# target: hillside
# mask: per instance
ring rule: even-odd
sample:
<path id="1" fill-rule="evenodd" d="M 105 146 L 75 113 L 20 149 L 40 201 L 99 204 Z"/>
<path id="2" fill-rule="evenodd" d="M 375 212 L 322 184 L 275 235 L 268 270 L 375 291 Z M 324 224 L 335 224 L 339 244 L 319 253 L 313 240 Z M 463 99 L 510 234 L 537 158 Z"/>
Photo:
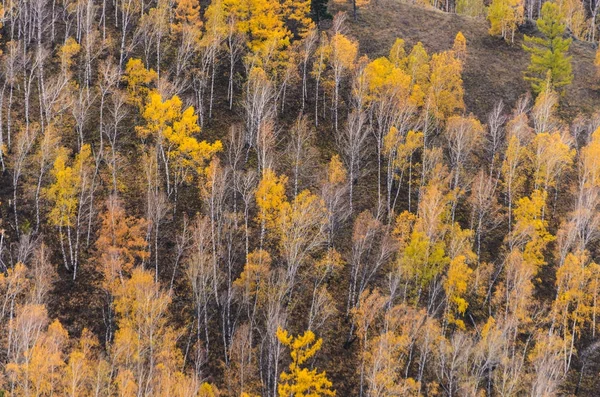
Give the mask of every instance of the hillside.
<path id="1" fill-rule="evenodd" d="M 600 389 L 600 151 L 600 77 L 595 62 L 600 24 L 593 25 L 587 0 L 513 0 L 486 0 L 491 22 L 439 10 L 470 6 L 483 12 L 484 0 L 431 1 L 419 6 L 392 0 L 358 0 L 358 20 L 352 19 L 352 0 L 180 0 L 62 1 L 39 0 L 2 3 L 0 37 L 0 397 L 392 397 L 597 396 Z M 547 84 L 535 86 L 523 79 L 531 57 L 522 47 L 524 34 L 537 36 L 534 77 Z M 515 44 L 500 37 L 515 29 Z M 565 55 L 571 32 L 578 34 Z M 490 25 L 508 29 L 490 33 Z"/>
<path id="2" fill-rule="evenodd" d="M 524 33 L 535 34 L 535 30 L 531 25 L 522 27 L 516 36 L 514 45 L 501 39 L 488 34 L 489 25 L 487 21 L 409 4 L 396 0 L 380 0 L 360 9 L 358 21 L 348 18 L 348 26 L 352 35 L 359 40 L 361 52 L 368 54 L 372 58 L 386 55 L 396 38 L 405 39 L 408 49 L 420 41 L 425 45 L 426 49 L 437 52 L 450 48 L 457 33 L 461 32 L 466 36 L 468 54 L 463 75 L 467 110 L 474 113 L 479 119 L 485 119 L 497 100 L 502 100 L 507 107 L 512 108 L 518 97 L 529 92 L 529 85 L 523 78 L 522 74 L 528 65 L 530 56 L 521 48 Z M 600 88 L 593 62 L 597 46 L 591 43 L 575 40 L 569 53 L 573 58 L 574 83 L 567 88 L 563 101 L 561 111 L 564 117 L 571 119 L 579 113 L 588 114 L 598 110 L 600 99 Z M 350 12 L 350 8 L 335 2 L 331 2 L 331 12 L 344 11 Z"/>

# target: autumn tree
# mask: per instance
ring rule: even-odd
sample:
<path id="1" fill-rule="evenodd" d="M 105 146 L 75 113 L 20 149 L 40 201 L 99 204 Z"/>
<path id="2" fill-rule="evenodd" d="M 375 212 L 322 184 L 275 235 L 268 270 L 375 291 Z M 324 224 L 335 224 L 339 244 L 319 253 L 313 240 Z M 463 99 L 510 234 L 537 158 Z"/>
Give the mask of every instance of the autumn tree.
<path id="1" fill-rule="evenodd" d="M 73 279 L 77 277 L 82 221 L 84 211 L 89 210 L 87 200 L 92 170 L 91 159 L 91 148 L 86 143 L 77 155 L 71 165 L 67 165 L 68 160 L 67 151 L 63 149 L 57 156 L 52 169 L 51 174 L 54 180 L 53 184 L 46 189 L 45 196 L 53 205 L 48 217 L 51 224 L 58 228 L 61 251 L 65 268 L 73 272 Z"/>
<path id="2" fill-rule="evenodd" d="M 327 169 L 327 177 L 321 188 L 321 196 L 323 199 L 327 210 L 328 226 L 328 246 L 331 247 L 334 242 L 334 236 L 339 227 L 341 222 L 345 220 L 349 215 L 349 209 L 346 203 L 345 197 L 348 192 L 347 171 L 338 155 L 334 155 L 329 162 Z"/>
<path id="3" fill-rule="evenodd" d="M 327 212 L 323 200 L 318 196 L 305 189 L 297 195 L 292 202 L 285 201 L 281 203 L 276 225 L 279 238 L 280 250 L 287 264 L 286 276 L 288 288 L 293 289 L 297 272 L 310 254 L 326 241 Z"/>
<path id="4" fill-rule="evenodd" d="M 494 35 L 499 35 L 506 41 L 510 40 L 513 44 L 515 33 L 518 27 L 524 21 L 524 6 L 522 0 L 493 0 L 489 8 L 487 18 L 490 23 L 489 34 Z"/>
<path id="5" fill-rule="evenodd" d="M 512 211 L 518 195 L 522 194 L 523 185 L 526 179 L 526 168 L 528 164 L 528 151 L 527 146 L 531 138 L 532 131 L 528 124 L 528 116 L 523 112 L 518 112 L 507 125 L 507 134 L 508 143 L 505 152 L 501 171 L 504 179 L 504 184 L 507 194 L 508 216 L 508 223 L 509 231 L 512 226 Z"/>
<path id="6" fill-rule="evenodd" d="M 437 119 L 444 120 L 459 111 L 463 110 L 465 106 L 463 99 L 464 92 L 461 73 L 463 68 L 462 62 L 458 59 L 454 51 L 446 51 L 441 53 L 433 55 L 430 62 L 430 68 L 431 72 L 429 80 L 429 91 L 427 97 L 427 108 Z"/>
<path id="7" fill-rule="evenodd" d="M 299 116 L 293 126 L 288 146 L 286 151 L 288 155 L 293 177 L 293 193 L 295 197 L 299 192 L 301 185 L 305 185 L 309 176 L 314 169 L 313 164 L 316 157 L 316 151 L 314 146 L 315 140 L 315 133 L 306 116 Z"/>
<path id="8" fill-rule="evenodd" d="M 459 317 L 464 315 L 469 303 L 465 298 L 473 270 L 468 266 L 467 259 L 464 255 L 458 255 L 450 261 L 447 276 L 444 282 L 444 288 L 448 302 L 446 310 L 447 321 L 451 324 L 455 325 L 460 329 L 465 329 L 465 323 Z"/>
<path id="9" fill-rule="evenodd" d="M 315 52 L 311 74 L 315 81 L 315 100 L 314 113 L 315 125 L 319 126 L 319 109 L 320 87 L 326 85 L 321 83 L 327 66 L 327 62 L 331 54 L 331 47 L 329 44 L 329 39 L 326 33 L 324 31 L 320 34 L 318 46 Z M 325 107 L 323 107 L 323 112 L 325 111 Z"/>
<path id="10" fill-rule="evenodd" d="M 335 33 L 330 40 L 330 46 L 331 50 L 329 62 L 332 70 L 333 90 L 334 124 L 336 132 L 338 129 L 338 121 L 340 94 L 339 92 L 341 83 L 344 76 L 347 72 L 353 69 L 356 60 L 358 49 L 357 43 L 340 33 Z"/>
<path id="11" fill-rule="evenodd" d="M 191 251 L 186 261 L 187 266 L 185 272 L 192 288 L 194 303 L 196 310 L 196 334 L 199 341 L 203 337 L 204 346 L 207 352 L 209 348 L 208 315 L 209 317 L 208 305 L 212 298 L 212 295 L 216 292 L 214 288 L 217 282 L 218 274 L 215 274 L 212 264 L 211 243 L 209 222 L 207 218 L 199 216 L 193 229 Z"/>
<path id="12" fill-rule="evenodd" d="M 350 211 L 352 214 L 353 208 L 354 190 L 354 186 L 361 175 L 361 163 L 366 155 L 366 143 L 368 136 L 368 130 L 366 126 L 366 113 L 360 109 L 351 113 L 348 117 L 347 124 L 343 129 L 336 137 L 338 146 L 343 154 L 348 172 L 349 202 Z"/>
<path id="13" fill-rule="evenodd" d="M 460 188 L 465 165 L 482 141 L 483 132 L 483 128 L 479 121 L 472 116 L 467 118 L 454 116 L 448 119 L 446 127 L 445 134 L 448 143 L 453 176 L 451 187 L 456 197 L 453 201 L 452 210 L 452 218 L 453 220 L 458 198 L 462 195 Z"/>
<path id="14" fill-rule="evenodd" d="M 145 236 L 147 225 L 145 220 L 126 215 L 122 200 L 112 195 L 106 202 L 106 210 L 100 214 L 101 223 L 98 238 L 95 243 L 96 253 L 95 263 L 96 269 L 102 276 L 102 287 L 106 293 L 106 315 L 105 322 L 107 326 L 106 333 L 106 341 L 111 340 L 114 329 L 113 296 L 119 286 L 127 280 L 136 264 L 141 264 L 149 258 L 148 245 Z"/>
<path id="15" fill-rule="evenodd" d="M 514 212 L 515 218 L 515 224 L 514 228 L 509 236 L 509 244 L 512 249 L 518 248 L 522 250 L 523 260 L 534 269 L 535 273 L 546 263 L 544 256 L 544 252 L 547 246 L 555 238 L 547 231 L 547 221 L 542 217 L 547 195 L 545 191 L 535 190 L 530 197 L 524 197 L 519 200 Z"/>
<path id="16" fill-rule="evenodd" d="M 257 148 L 259 144 L 260 134 L 266 132 L 264 129 L 270 127 L 266 126 L 273 120 L 276 111 L 275 104 L 276 93 L 272 82 L 268 77 L 264 69 L 257 67 L 253 67 L 249 72 L 248 78 L 245 89 L 245 95 L 242 106 L 245 111 L 246 141 L 248 148 Z"/>
<path id="17" fill-rule="evenodd" d="M 575 151 L 570 148 L 569 143 L 565 134 L 557 131 L 551 133 L 545 132 L 537 134 L 532 141 L 534 157 L 532 162 L 534 174 L 534 189 L 541 188 L 546 191 L 551 187 L 556 187 L 557 180 L 560 174 L 566 170 L 572 163 Z"/>
<path id="18" fill-rule="evenodd" d="M 295 36 L 303 38 L 316 26 L 310 17 L 311 5 L 311 0 L 305 0 L 297 1 L 285 0 L 283 3 L 283 9 L 282 11 L 286 25 Z"/>
<path id="19" fill-rule="evenodd" d="M 475 230 L 476 250 L 478 258 L 481 253 L 482 239 L 486 231 L 490 231 L 497 227 L 501 222 L 500 207 L 496 195 L 497 190 L 499 186 L 499 181 L 492 176 L 489 176 L 485 171 L 481 170 L 474 179 L 471 188 L 471 193 L 468 201 L 472 209 L 471 216 L 471 229 Z"/>
<path id="20" fill-rule="evenodd" d="M 322 343 L 322 339 L 317 339 L 312 331 L 306 331 L 303 335 L 294 337 L 280 327 L 277 331 L 277 337 L 279 341 L 290 349 L 291 362 L 289 366 L 289 372 L 282 372 L 280 376 L 280 382 L 278 386 L 278 394 L 280 397 L 317 395 L 322 396 L 335 396 L 336 392 L 332 388 L 332 384 L 327 378 L 325 372 L 317 372 L 317 369 L 310 369 L 301 367 L 320 350 Z"/>
<path id="21" fill-rule="evenodd" d="M 151 91 L 151 83 L 154 83 L 158 77 L 157 73 L 152 69 L 146 69 L 140 59 L 132 58 L 127 62 L 124 75 L 124 79 L 127 84 L 128 101 L 139 108 L 141 113 L 143 111 L 146 99 Z"/>
<path id="22" fill-rule="evenodd" d="M 281 208 L 287 201 L 285 194 L 285 186 L 287 182 L 287 177 L 283 175 L 278 177 L 272 169 L 266 169 L 260 182 L 255 192 L 256 202 L 259 211 L 257 216 L 261 226 L 261 240 L 267 230 L 276 231 L 277 222 Z"/>
<path id="23" fill-rule="evenodd" d="M 356 218 L 353 229 L 352 240 L 352 255 L 349 262 L 350 274 L 350 280 L 347 305 L 347 314 L 358 304 L 357 300 L 367 288 L 380 269 L 385 266 L 395 252 L 396 248 L 395 242 L 390 233 L 391 230 L 389 225 L 384 225 L 368 211 L 364 211 Z"/>
<path id="24" fill-rule="evenodd" d="M 176 96 L 164 101 L 159 93 L 151 92 L 143 113 L 147 125 L 136 127 L 138 135 L 144 140 L 149 139 L 154 140 L 156 161 L 162 162 L 167 194 L 177 194 L 178 187 L 185 182 L 190 182 L 196 175 L 202 175 L 205 164 L 209 158 L 222 149 L 222 144 L 218 140 L 211 144 L 205 141 L 199 141 L 193 136 L 201 131 L 197 123 L 197 117 L 192 106 L 182 110 L 182 100 Z"/>
<path id="25" fill-rule="evenodd" d="M 34 128 L 26 128 L 23 126 L 20 130 L 15 139 L 13 155 L 10 160 L 10 165 L 12 169 L 13 203 L 13 212 L 15 229 L 18 237 L 20 232 L 18 214 L 18 194 L 19 182 L 25 169 L 27 157 L 40 131 L 39 126 L 34 126 Z"/>
<path id="26" fill-rule="evenodd" d="M 390 58 L 394 59 L 394 63 L 384 57 L 376 59 L 368 64 L 365 71 L 366 78 L 368 82 L 369 102 L 374 121 L 374 133 L 377 143 L 378 165 L 378 179 L 381 180 L 381 173 L 382 153 L 384 149 L 384 138 L 392 128 L 400 129 L 400 134 L 409 127 L 411 119 L 419 104 L 414 92 L 415 88 L 412 83 L 412 79 L 404 70 L 401 65 L 404 51 L 402 40 L 398 39 L 390 52 Z M 378 184 L 378 197 L 381 196 L 380 188 L 381 184 Z"/>
<path id="27" fill-rule="evenodd" d="M 62 371 L 65 365 L 64 358 L 64 347 L 68 340 L 68 333 L 57 320 L 48 325 L 48 320 L 43 305 L 24 306 L 23 311 L 30 311 L 30 313 L 22 313 L 15 325 L 21 329 L 16 329 L 18 341 L 22 343 L 20 351 L 16 351 L 15 360 L 8 363 L 7 368 L 11 393 L 18 395 L 50 395 L 54 393 L 60 393 L 63 389 Z"/>
<path id="28" fill-rule="evenodd" d="M 315 332 L 322 328 L 329 319 L 337 312 L 334 299 L 328 289 L 327 282 L 333 277 L 339 274 L 345 263 L 339 252 L 333 248 L 329 248 L 323 256 L 316 261 L 310 270 L 312 275 L 313 289 L 307 329 Z"/>
<path id="29" fill-rule="evenodd" d="M 413 183 L 413 169 L 417 164 L 414 158 L 417 151 L 423 148 L 424 142 L 424 132 L 409 130 L 404 137 L 397 128 L 392 127 L 384 138 L 383 149 L 384 156 L 387 158 L 387 175 L 386 179 L 387 189 L 387 200 L 388 216 L 391 216 L 396 207 L 405 174 L 408 180 L 408 209 L 411 211 Z M 397 186 L 394 193 L 394 185 Z"/>
<path id="30" fill-rule="evenodd" d="M 165 383 L 172 377 L 182 377 L 185 381 L 185 376 L 179 371 L 183 360 L 182 354 L 176 346 L 178 332 L 174 328 L 168 325 L 167 312 L 171 299 L 167 293 L 154 280 L 153 273 L 137 268 L 132 271 L 131 278 L 127 279 L 115 292 L 114 308 L 117 320 L 117 329 L 110 350 L 116 366 L 116 380 L 118 392 L 127 395 L 129 390 L 139 390 L 144 394 L 163 393 L 173 395 L 169 392 L 161 392 L 165 387 Z M 166 383 L 175 387 L 174 383 Z"/>

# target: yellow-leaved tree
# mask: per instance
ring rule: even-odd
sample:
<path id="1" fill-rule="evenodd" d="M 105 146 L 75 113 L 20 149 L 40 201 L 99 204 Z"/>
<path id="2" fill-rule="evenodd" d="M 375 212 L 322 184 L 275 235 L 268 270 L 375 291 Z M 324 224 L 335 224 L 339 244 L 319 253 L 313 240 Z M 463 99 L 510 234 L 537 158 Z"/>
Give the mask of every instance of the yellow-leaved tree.
<path id="1" fill-rule="evenodd" d="M 150 271 L 137 268 L 132 271 L 131 277 L 118 287 L 115 292 L 114 310 L 116 315 L 118 329 L 110 350 L 114 362 L 118 392 L 122 396 L 134 396 L 138 391 L 145 395 L 172 396 L 189 395 L 212 396 L 207 392 L 216 390 L 200 385 L 196 376 L 182 373 L 183 355 L 176 345 L 179 332 L 168 324 L 167 311 L 172 298 L 154 279 L 154 274 Z M 182 393 L 182 389 L 193 390 L 192 394 Z"/>
<path id="2" fill-rule="evenodd" d="M 157 73 L 152 69 L 146 69 L 142 61 L 137 58 L 131 58 L 127 63 L 123 79 L 127 85 L 128 102 L 138 107 L 141 113 L 143 111 L 145 100 L 151 90 L 150 85 L 156 81 L 158 77 Z"/>
<path id="3" fill-rule="evenodd" d="M 316 369 L 301 368 L 303 365 L 319 351 L 322 345 L 322 339 L 316 339 L 315 334 L 311 331 L 306 331 L 303 335 L 295 336 L 289 335 L 288 331 L 278 328 L 277 333 L 277 337 L 280 343 L 286 346 L 290 349 L 291 362 L 289 366 L 289 372 L 282 372 L 280 376 L 280 381 L 278 385 L 278 393 L 279 397 L 303 397 L 326 396 L 335 396 L 336 392 L 332 388 L 332 383 L 327 379 L 325 371 L 318 373 Z"/>
<path id="4" fill-rule="evenodd" d="M 287 200 L 285 193 L 285 186 L 288 180 L 285 175 L 277 176 L 273 170 L 269 169 L 265 169 L 261 180 L 259 183 L 255 193 L 256 201 L 259 210 L 258 215 L 258 220 L 261 225 L 261 240 L 263 239 L 266 229 L 272 230 L 276 230 L 276 226 L 280 211 L 283 205 Z"/>
<path id="5" fill-rule="evenodd" d="M 338 112 L 340 97 L 340 93 L 339 93 L 341 82 L 345 74 L 346 73 L 354 68 L 358 51 L 358 44 L 341 33 L 337 33 L 330 39 L 330 50 L 329 61 L 332 71 L 333 95 L 334 117 L 334 121 L 336 132 L 338 129 Z"/>
<path id="6" fill-rule="evenodd" d="M 200 5 L 198 0 L 177 0 L 174 12 L 175 16 L 174 21 L 170 28 L 176 33 L 181 33 L 186 28 L 192 27 L 198 29 L 200 29 L 202 25 L 202 21 L 200 15 Z"/>
<path id="7" fill-rule="evenodd" d="M 454 51 L 447 51 L 432 55 L 430 63 L 430 69 L 431 71 L 429 85 L 428 101 L 427 105 L 431 113 L 436 119 L 443 120 L 460 111 L 464 110 L 465 106 L 463 99 L 464 91 L 462 77 L 463 64 Z"/>
<path id="8" fill-rule="evenodd" d="M 222 143 L 218 140 L 211 144 L 205 141 L 198 141 L 194 136 L 201 130 L 197 122 L 198 118 L 192 106 L 182 110 L 182 101 L 178 96 L 174 96 L 170 99 L 164 100 L 158 92 L 150 92 L 143 114 L 146 124 L 135 128 L 138 134 L 145 141 L 153 141 L 155 145 L 155 155 L 162 160 L 168 194 L 176 193 L 179 186 L 185 182 L 190 182 L 195 176 L 203 174 L 206 163 L 213 155 L 222 149 Z"/>
<path id="9" fill-rule="evenodd" d="M 50 202 L 52 206 L 48 216 L 49 223 L 58 228 L 61 251 L 65 268 L 73 271 L 73 279 L 76 279 L 79 257 L 80 231 L 81 219 L 87 199 L 86 194 L 90 188 L 90 177 L 93 170 L 91 148 L 89 144 L 84 144 L 71 165 L 68 165 L 68 150 L 60 149 L 51 171 L 54 182 L 44 192 L 46 197 Z"/>
<path id="10" fill-rule="evenodd" d="M 514 37 L 517 27 L 524 21 L 524 6 L 522 0 L 493 0 L 488 10 L 488 14 L 487 18 L 490 22 L 489 35 L 500 35 L 504 40 L 514 42 Z"/>
<path id="11" fill-rule="evenodd" d="M 458 318 L 457 315 L 462 316 L 468 307 L 468 302 L 465 298 L 471 275 L 473 271 L 466 262 L 466 256 L 460 255 L 451 260 L 448 270 L 447 276 L 444 282 L 444 288 L 448 300 L 447 309 L 447 320 L 450 324 L 454 324 L 461 329 L 465 329 L 464 321 Z"/>
<path id="12" fill-rule="evenodd" d="M 536 272 L 542 266 L 546 264 L 544 257 L 544 252 L 548 244 L 556 238 L 547 231 L 547 222 L 543 217 L 543 210 L 546 202 L 547 192 L 540 190 L 534 190 L 530 197 L 524 197 L 518 200 L 514 213 L 516 222 L 511 235 L 509 236 L 511 248 L 521 247 L 524 261 L 534 267 Z"/>
<path id="13" fill-rule="evenodd" d="M 137 262 L 141 262 L 149 258 L 148 242 L 144 239 L 147 227 L 147 220 L 127 216 L 121 200 L 115 196 L 110 196 L 106 202 L 106 211 L 100 214 L 101 225 L 95 246 L 97 253 L 95 263 L 97 271 L 103 275 L 102 286 L 108 293 L 112 293 L 129 275 Z"/>
<path id="14" fill-rule="evenodd" d="M 283 6 L 279 1 L 259 0 L 224 0 L 223 5 L 229 20 L 234 21 L 233 26 L 238 34 L 245 36 L 246 45 L 250 52 L 249 57 L 249 63 L 254 63 L 265 67 L 267 63 L 276 58 L 284 48 L 288 46 L 290 42 L 290 32 L 286 27 L 284 23 Z M 294 12 L 287 16 L 290 17 Z"/>
<path id="15" fill-rule="evenodd" d="M 295 35 L 301 38 L 306 37 L 309 31 L 315 27 L 315 24 L 310 17 L 311 7 L 311 0 L 284 0 L 282 5 L 284 18 L 287 26 Z"/>

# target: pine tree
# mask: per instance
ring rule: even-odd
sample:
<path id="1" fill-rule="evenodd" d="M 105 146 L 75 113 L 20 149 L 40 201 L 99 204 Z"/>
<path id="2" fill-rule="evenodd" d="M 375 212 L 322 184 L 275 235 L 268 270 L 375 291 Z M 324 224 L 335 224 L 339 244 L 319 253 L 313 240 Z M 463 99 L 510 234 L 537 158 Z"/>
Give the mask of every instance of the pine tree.
<path id="1" fill-rule="evenodd" d="M 544 37 L 539 37 L 525 36 L 525 43 L 522 47 L 531 54 L 531 62 L 525 73 L 525 80 L 532 82 L 532 87 L 534 92 L 538 93 L 543 90 L 547 80 L 554 89 L 559 90 L 572 83 L 573 77 L 571 62 L 571 56 L 567 56 L 572 39 L 563 39 L 566 28 L 558 5 L 551 2 L 546 2 L 542 8 L 541 17 L 537 21 L 537 27 Z"/>

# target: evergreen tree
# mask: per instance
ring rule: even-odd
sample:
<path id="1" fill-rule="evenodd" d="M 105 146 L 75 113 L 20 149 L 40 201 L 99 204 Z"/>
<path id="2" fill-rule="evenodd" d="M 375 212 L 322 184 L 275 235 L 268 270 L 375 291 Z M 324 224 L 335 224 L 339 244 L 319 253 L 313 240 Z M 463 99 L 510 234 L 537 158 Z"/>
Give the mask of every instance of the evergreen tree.
<path id="1" fill-rule="evenodd" d="M 311 0 L 311 9 L 310 16 L 317 24 L 321 21 L 329 19 L 332 19 L 332 15 L 328 11 L 328 0 Z"/>
<path id="2" fill-rule="evenodd" d="M 571 84 L 573 78 L 571 62 L 571 56 L 566 55 L 569 49 L 572 40 L 563 38 L 566 28 L 558 5 L 551 2 L 546 2 L 542 8 L 541 16 L 537 21 L 537 27 L 544 37 L 537 37 L 525 36 L 525 43 L 522 47 L 531 54 L 531 62 L 525 73 L 525 79 L 531 82 L 533 91 L 537 93 L 541 92 L 547 80 L 553 88 L 560 91 L 566 86 Z"/>

